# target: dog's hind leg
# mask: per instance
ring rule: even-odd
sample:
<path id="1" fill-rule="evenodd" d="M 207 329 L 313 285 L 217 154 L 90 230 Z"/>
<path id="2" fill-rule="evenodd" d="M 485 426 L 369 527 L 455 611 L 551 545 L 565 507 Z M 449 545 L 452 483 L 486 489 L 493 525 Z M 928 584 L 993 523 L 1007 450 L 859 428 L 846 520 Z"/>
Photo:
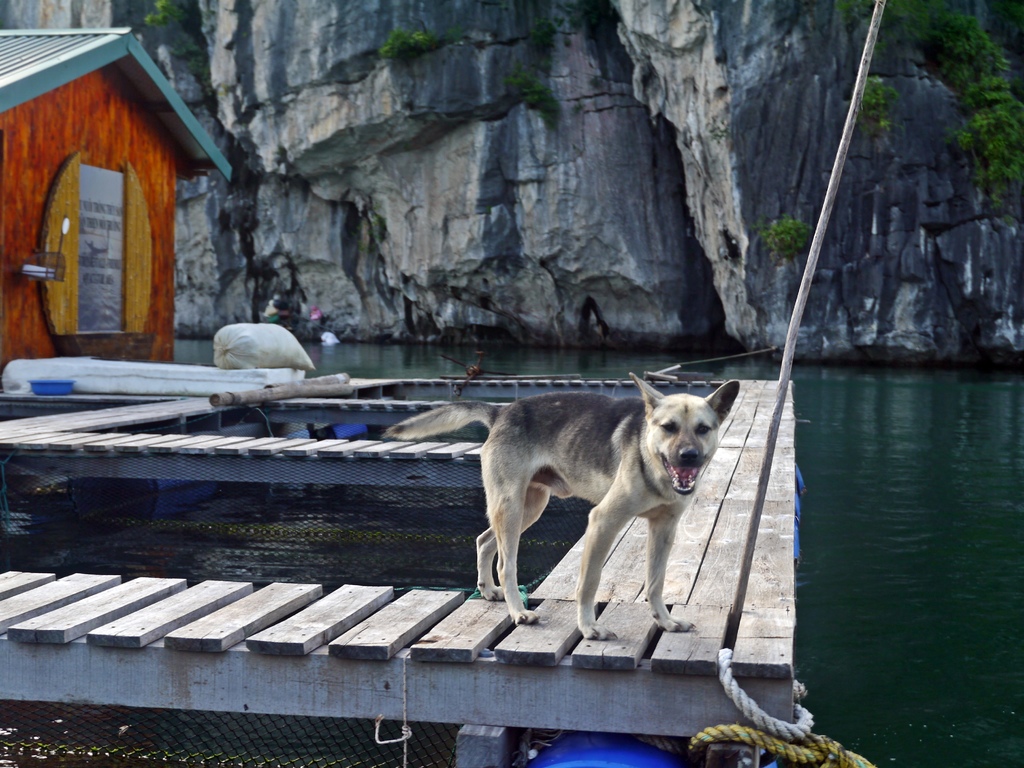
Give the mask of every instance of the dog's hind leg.
<path id="1" fill-rule="evenodd" d="M 546 506 L 550 497 L 550 489 L 542 484 L 531 483 L 527 488 L 522 500 L 522 508 L 519 514 L 508 514 L 509 510 L 514 509 L 515 501 L 507 501 L 502 509 L 505 514 L 493 514 L 489 511 L 496 540 L 498 553 L 498 569 L 503 594 L 513 620 L 518 624 L 532 624 L 538 620 L 537 614 L 526 609 L 519 588 L 517 568 L 518 550 L 522 533 L 532 525 L 540 517 Z M 495 524 L 500 518 L 501 524 Z"/>
<path id="2" fill-rule="evenodd" d="M 499 601 L 503 599 L 502 589 L 496 585 L 494 578 L 494 563 L 498 550 L 494 529 L 490 527 L 476 539 L 477 552 L 478 588 L 482 597 L 490 601 Z"/>
<path id="3" fill-rule="evenodd" d="M 676 620 L 671 617 L 664 601 L 663 593 L 669 555 L 675 538 L 679 517 L 663 508 L 648 516 L 647 563 L 647 599 L 654 618 L 663 630 L 672 632 L 692 630 L 694 625 L 689 622 Z"/>

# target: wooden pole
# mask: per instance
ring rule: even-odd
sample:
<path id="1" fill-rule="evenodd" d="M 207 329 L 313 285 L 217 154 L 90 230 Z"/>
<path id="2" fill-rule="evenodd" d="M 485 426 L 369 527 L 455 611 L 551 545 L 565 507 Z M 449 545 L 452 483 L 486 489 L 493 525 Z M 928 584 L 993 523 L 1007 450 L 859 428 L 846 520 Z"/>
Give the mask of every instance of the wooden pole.
<path id="1" fill-rule="evenodd" d="M 350 397 L 356 389 L 350 384 L 350 378 L 348 374 L 343 373 L 335 375 L 325 376 L 297 382 L 285 383 L 247 391 L 217 393 L 210 396 L 209 401 L 212 406 L 253 405 L 266 402 L 301 397 Z"/>
<path id="2" fill-rule="evenodd" d="M 759 482 L 749 523 L 737 587 L 730 612 L 725 643 L 726 647 L 734 648 L 751 569 L 756 541 L 784 405 L 789 388 L 797 335 L 807 301 L 823 240 L 837 193 L 846 157 L 853 134 L 886 0 L 876 0 L 840 144 L 834 162 L 822 210 L 817 223 L 788 330 L 781 366 L 772 421 L 770 425 L 764 457 L 761 464 Z"/>

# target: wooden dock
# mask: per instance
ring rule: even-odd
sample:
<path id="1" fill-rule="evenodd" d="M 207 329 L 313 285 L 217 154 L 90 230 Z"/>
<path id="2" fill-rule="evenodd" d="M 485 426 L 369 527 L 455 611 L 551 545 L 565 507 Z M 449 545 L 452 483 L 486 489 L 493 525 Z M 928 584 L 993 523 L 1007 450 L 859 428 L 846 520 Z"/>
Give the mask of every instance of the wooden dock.
<path id="1" fill-rule="evenodd" d="M 248 584 L 140 578 L 124 583 L 116 576 L 7 573 L 0 582 L 0 698 L 129 706 L 402 720 L 471 724 L 688 736 L 709 725 L 742 719 L 715 677 L 774 400 L 774 383 L 745 382 L 671 554 L 665 593 L 673 613 L 697 625 L 693 633 L 658 632 L 642 599 L 646 525 L 639 519 L 622 533 L 606 564 L 601 587 L 602 619 L 619 633 L 617 642 L 583 642 L 575 625 L 574 589 L 582 543 L 578 543 L 530 596 L 544 620 L 540 625 L 511 628 L 504 605 L 466 599 L 460 591 L 413 590 L 397 596 L 391 586 L 346 585 L 328 593 L 319 584 Z M 267 480 L 298 463 L 319 482 L 345 482 L 352 472 L 375 472 L 380 483 L 479 484 L 478 445 L 233 437 L 109 432 L 155 421 L 148 405 L 85 413 L 56 423 L 49 417 L 0 423 L 0 450 L 14 469 L 92 475 Z M 750 695 L 772 716 L 792 718 L 793 642 L 795 629 L 794 526 L 794 420 L 791 400 L 784 415 L 734 655 L 733 672 Z M 179 415 L 201 413 L 201 402 L 180 401 Z"/>

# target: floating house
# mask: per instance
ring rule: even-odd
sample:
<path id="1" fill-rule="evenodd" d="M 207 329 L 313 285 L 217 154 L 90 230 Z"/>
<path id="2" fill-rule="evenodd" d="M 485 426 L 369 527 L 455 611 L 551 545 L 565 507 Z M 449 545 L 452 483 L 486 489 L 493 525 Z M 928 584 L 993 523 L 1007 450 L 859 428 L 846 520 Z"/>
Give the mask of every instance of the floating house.
<path id="1" fill-rule="evenodd" d="M 231 167 L 204 129 L 128 29 L 85 30 L 0 30 L 0 368 L 13 359 L 84 355 L 149 360 L 172 360 L 174 339 L 175 181 L 216 170 L 230 180 Z"/>

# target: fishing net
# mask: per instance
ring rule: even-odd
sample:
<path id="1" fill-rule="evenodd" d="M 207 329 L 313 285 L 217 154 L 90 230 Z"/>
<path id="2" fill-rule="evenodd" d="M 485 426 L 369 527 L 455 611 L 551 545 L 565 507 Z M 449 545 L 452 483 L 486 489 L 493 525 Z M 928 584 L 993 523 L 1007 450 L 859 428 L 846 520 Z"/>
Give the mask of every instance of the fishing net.
<path id="1" fill-rule="evenodd" d="M 271 582 L 318 583 L 327 591 L 345 584 L 392 585 L 399 591 L 413 587 L 475 590 L 475 537 L 486 528 L 485 503 L 477 463 L 467 462 L 448 485 L 416 486 L 388 482 L 380 473 L 383 459 L 347 460 L 339 482 L 324 482 L 323 472 L 312 473 L 313 460 L 277 460 L 265 482 L 240 481 L 218 475 L 167 477 L 167 456 L 136 457 L 132 478 L 82 477 L 78 465 L 63 466 L 59 457 L 47 462 L 47 471 L 23 472 L 14 461 L 2 464 L 3 535 L 0 539 L 0 570 L 53 572 L 59 577 L 78 572 L 118 574 L 127 579 L 142 576 L 250 581 L 257 587 Z M 401 764 L 402 744 L 376 745 L 372 721 L 209 712 L 158 710 L 0 701 L 0 744 L 16 765 L 37 764 L 30 756 L 62 755 L 62 767 L 70 756 L 107 768 L 122 759 L 141 758 L 172 763 L 329 766 Z M 553 500 L 545 515 L 524 534 L 519 563 L 520 582 L 529 586 L 541 581 L 584 533 L 589 505 L 577 499 Z M 427 766 L 452 764 L 457 726 L 414 722 L 409 764 Z M 146 477 L 146 462 L 152 462 L 152 477 Z"/>

